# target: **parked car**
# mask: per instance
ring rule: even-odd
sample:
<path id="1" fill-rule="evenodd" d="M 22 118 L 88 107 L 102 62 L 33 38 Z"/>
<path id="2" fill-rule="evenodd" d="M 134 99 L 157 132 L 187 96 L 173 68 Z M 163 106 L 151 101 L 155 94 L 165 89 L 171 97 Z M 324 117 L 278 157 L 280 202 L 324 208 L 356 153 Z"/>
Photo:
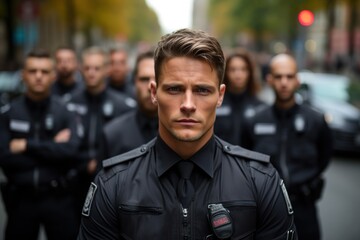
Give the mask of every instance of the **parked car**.
<path id="1" fill-rule="evenodd" d="M 334 150 L 344 152 L 360 153 L 360 109 L 350 103 L 350 95 L 349 91 L 351 82 L 349 78 L 341 75 L 306 72 L 299 72 L 299 77 L 301 84 L 298 92 L 301 100 L 304 104 L 308 104 L 321 111 L 325 114 L 325 118 L 333 132 L 334 146 Z"/>
<path id="2" fill-rule="evenodd" d="M 21 73 L 20 71 L 17 71 L 13 72 L 0 72 L 0 107 L 6 105 L 10 100 L 23 93 L 25 89 L 21 79 Z"/>

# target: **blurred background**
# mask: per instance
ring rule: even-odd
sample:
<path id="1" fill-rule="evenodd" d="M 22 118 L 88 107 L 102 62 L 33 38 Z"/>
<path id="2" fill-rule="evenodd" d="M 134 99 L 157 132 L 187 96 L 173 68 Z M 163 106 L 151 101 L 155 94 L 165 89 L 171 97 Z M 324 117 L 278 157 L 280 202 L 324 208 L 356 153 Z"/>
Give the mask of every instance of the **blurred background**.
<path id="1" fill-rule="evenodd" d="M 194 0 L 190 1 L 134 0 L 0 0 L 0 69 L 5 70 L 16 69 L 24 56 L 32 48 L 38 46 L 52 50 L 64 45 L 74 47 L 78 53 L 87 46 L 121 44 L 128 46 L 132 50 L 156 43 L 160 36 L 165 33 L 176 29 L 164 29 L 166 22 L 181 21 L 191 21 L 188 27 L 205 30 L 216 36 L 222 43 L 224 48 L 228 49 L 241 46 L 254 51 L 259 55 L 259 61 L 266 61 L 267 55 L 291 50 L 296 56 L 301 68 L 334 71 L 348 70 L 360 74 L 360 0 L 257 0 Z M 170 10 L 172 2 L 176 6 L 180 6 L 177 10 L 177 19 L 160 19 L 155 9 L 150 6 L 161 5 L 167 5 Z M 181 2 L 193 5 L 185 12 L 181 7 Z"/>
<path id="2" fill-rule="evenodd" d="M 226 53 L 230 53 L 234 48 L 243 47 L 253 52 L 264 78 L 266 73 L 268 61 L 275 53 L 290 52 L 296 57 L 302 74 L 303 90 L 314 88 L 313 92 L 300 92 L 302 101 L 307 101 L 326 113 L 328 122 L 337 135 L 338 149 L 332 163 L 326 173 L 327 183 L 323 198 L 320 202 L 320 214 L 324 239 L 336 240 L 338 239 L 351 240 L 359 239 L 360 231 L 358 220 L 360 211 L 357 205 L 360 200 L 360 193 L 357 184 L 360 180 L 360 112 L 360 0 L 193 0 L 32 0 L 0 0 L 0 106 L 6 103 L 11 96 L 22 91 L 19 72 L 23 58 L 32 48 L 39 47 L 47 49 L 53 52 L 60 46 L 69 46 L 75 49 L 78 55 L 87 47 L 95 45 L 107 48 L 121 46 L 127 49 L 130 57 L 155 45 L 162 35 L 182 27 L 187 27 L 205 30 L 219 39 Z M 1 239 L 6 216 L 0 203 L 0 239 Z M 335 103 L 325 104 L 317 98 L 322 97 L 327 102 L 338 99 L 340 111 L 335 111 Z M 265 87 L 261 97 L 270 102 L 272 97 Z M 349 103 L 351 107 L 344 107 L 343 102 Z M 318 95 L 312 98 L 311 94 Z"/>

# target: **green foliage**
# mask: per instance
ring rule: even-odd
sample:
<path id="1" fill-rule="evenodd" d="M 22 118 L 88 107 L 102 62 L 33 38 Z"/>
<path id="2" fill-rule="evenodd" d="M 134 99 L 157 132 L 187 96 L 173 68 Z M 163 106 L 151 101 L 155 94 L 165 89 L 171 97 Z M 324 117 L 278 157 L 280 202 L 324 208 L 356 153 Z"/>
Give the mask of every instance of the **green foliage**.
<path id="1" fill-rule="evenodd" d="M 69 17 L 73 19 L 76 28 L 80 28 L 82 31 L 89 32 L 91 28 L 99 28 L 106 37 L 116 37 L 120 36 L 130 41 L 152 41 L 159 38 L 161 31 L 159 22 L 154 11 L 147 6 L 145 0 L 67 0 L 63 1 L 49 0 L 43 3 L 44 12 L 48 14 L 55 14 L 61 18 L 66 25 Z M 68 16 L 69 8 L 73 11 L 74 16 Z"/>
<path id="2" fill-rule="evenodd" d="M 265 39 L 264 36 L 284 37 L 291 38 L 295 33 L 298 26 L 297 15 L 301 9 L 308 9 L 314 11 L 325 7 L 326 0 L 319 0 L 315 1 L 311 0 L 210 0 L 209 5 L 209 12 L 210 20 L 214 34 L 223 39 L 233 39 L 233 44 L 237 44 L 234 41 L 239 34 L 245 32 L 252 34 L 256 38 Z"/>

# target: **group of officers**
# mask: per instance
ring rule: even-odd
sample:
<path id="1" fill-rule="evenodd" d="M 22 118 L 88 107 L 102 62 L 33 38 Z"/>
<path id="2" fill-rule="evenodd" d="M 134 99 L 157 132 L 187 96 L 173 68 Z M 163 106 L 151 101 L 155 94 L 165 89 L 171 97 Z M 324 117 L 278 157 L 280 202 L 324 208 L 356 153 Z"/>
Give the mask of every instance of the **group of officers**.
<path id="1" fill-rule="evenodd" d="M 25 57 L 22 75 L 26 93 L 0 109 L 0 165 L 8 181 L 0 186 L 7 213 L 5 240 L 18 239 L 37 239 L 40 225 L 44 227 L 48 239 L 126 239 L 229 239 L 320 239 L 320 229 L 315 202 L 320 198 L 324 182 L 322 175 L 331 158 L 331 133 L 321 113 L 304 104 L 297 103 L 295 93 L 299 85 L 296 61 L 290 54 L 275 55 L 269 64 L 269 71 L 266 81 L 275 92 L 275 102 L 270 106 L 257 98 L 260 88 L 256 65 L 249 51 L 238 50 L 225 57 L 216 39 L 201 31 L 182 29 L 162 37 L 155 50 L 139 54 L 129 80 L 126 51 L 117 48 L 108 52 L 96 46 L 82 51 L 80 68 L 73 50 L 65 47 L 57 49 L 54 62 L 49 53 L 43 50 L 34 50 Z M 178 167 L 180 161 L 189 163 L 191 176 L 184 177 Z M 185 185 L 184 190 L 178 190 L 180 182 Z"/>

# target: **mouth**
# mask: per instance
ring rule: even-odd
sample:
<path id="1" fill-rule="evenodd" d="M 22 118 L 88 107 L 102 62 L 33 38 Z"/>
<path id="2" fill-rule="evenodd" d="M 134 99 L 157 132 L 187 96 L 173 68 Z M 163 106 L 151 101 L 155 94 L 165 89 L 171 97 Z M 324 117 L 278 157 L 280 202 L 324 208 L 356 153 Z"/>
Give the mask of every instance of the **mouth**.
<path id="1" fill-rule="evenodd" d="M 180 119 L 175 122 L 179 123 L 181 125 L 191 126 L 199 123 L 200 122 L 193 119 Z"/>

